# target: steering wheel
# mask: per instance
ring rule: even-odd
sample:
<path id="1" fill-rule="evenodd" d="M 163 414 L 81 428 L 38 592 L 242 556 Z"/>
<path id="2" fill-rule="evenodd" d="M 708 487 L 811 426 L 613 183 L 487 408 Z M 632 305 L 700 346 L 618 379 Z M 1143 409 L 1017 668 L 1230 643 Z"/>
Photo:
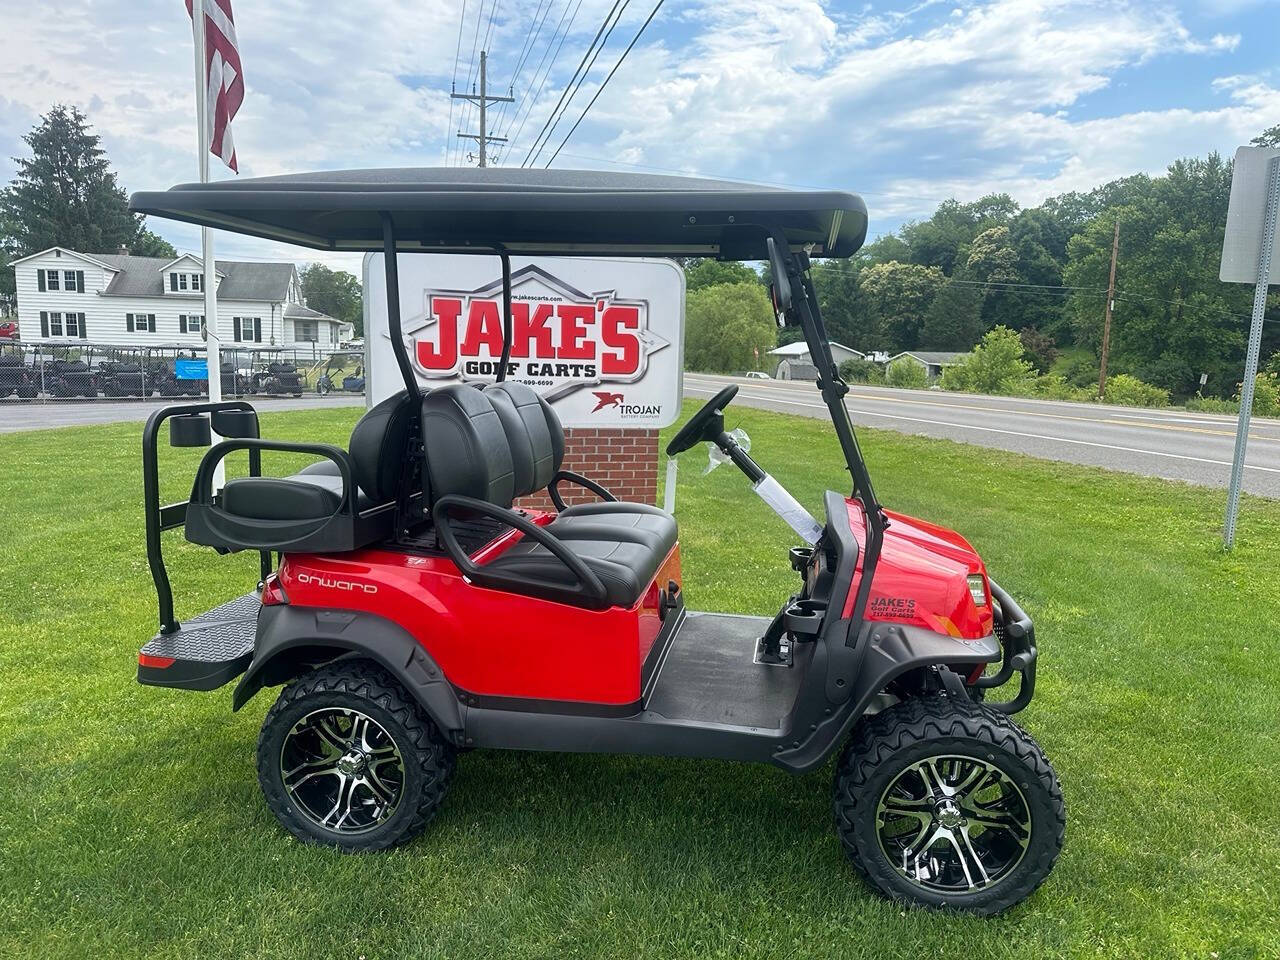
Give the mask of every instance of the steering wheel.
<path id="1" fill-rule="evenodd" d="M 731 384 L 720 391 L 692 416 L 667 445 L 666 452 L 669 457 L 686 451 L 701 441 L 714 441 L 724 431 L 723 418 L 723 411 L 734 398 L 739 390 L 737 385 Z"/>

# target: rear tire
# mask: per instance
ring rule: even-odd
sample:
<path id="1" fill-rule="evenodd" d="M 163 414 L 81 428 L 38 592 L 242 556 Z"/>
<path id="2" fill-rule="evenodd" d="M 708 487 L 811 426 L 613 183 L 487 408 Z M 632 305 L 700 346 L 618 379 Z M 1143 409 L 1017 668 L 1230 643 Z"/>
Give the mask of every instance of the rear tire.
<path id="1" fill-rule="evenodd" d="M 285 828 L 303 842 L 332 846 L 350 852 L 381 850 L 403 843 L 419 834 L 441 805 L 455 769 L 455 749 L 389 672 L 370 661 L 344 660 L 308 673 L 286 686 L 262 723 L 257 759 L 260 784 L 270 809 Z"/>
<path id="2" fill-rule="evenodd" d="M 996 914 L 1025 899 L 1046 879 L 1061 852 L 1065 829 L 1065 806 L 1056 775 L 1036 741 L 1008 717 L 972 703 L 937 696 L 900 703 L 861 722 L 839 760 L 835 781 L 836 829 L 845 850 L 855 866 L 881 894 L 893 899 L 931 907 L 947 907 L 981 915 Z"/>

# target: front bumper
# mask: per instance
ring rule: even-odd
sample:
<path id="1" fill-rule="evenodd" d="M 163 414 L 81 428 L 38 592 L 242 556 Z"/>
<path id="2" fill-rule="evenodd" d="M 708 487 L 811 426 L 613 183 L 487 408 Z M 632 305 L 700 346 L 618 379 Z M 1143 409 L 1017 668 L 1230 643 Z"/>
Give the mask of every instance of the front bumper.
<path id="1" fill-rule="evenodd" d="M 1001 687 L 1012 679 L 1014 672 L 1021 675 L 1019 690 L 1013 698 L 1007 701 L 983 701 L 987 707 L 1008 714 L 1019 712 L 1028 705 L 1034 693 L 1038 652 L 1035 642 L 1034 626 L 1031 619 L 1010 595 L 993 580 L 989 580 L 990 591 L 997 604 L 995 633 L 1000 642 L 1002 653 L 999 670 L 994 674 L 981 676 L 976 682 L 976 686 L 983 689 Z"/>

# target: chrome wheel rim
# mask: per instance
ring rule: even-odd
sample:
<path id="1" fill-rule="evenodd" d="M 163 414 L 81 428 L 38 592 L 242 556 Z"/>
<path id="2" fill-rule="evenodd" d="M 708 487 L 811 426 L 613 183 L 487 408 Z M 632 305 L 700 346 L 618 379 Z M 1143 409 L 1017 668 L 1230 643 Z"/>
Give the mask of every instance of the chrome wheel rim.
<path id="1" fill-rule="evenodd" d="M 395 813 L 404 791 L 405 767 L 399 748 L 388 732 L 374 719 L 354 709 L 335 707 L 311 711 L 296 722 L 283 739 L 278 765 L 286 794 L 300 813 L 321 829 L 343 834 L 358 834 L 377 828 Z"/>
<path id="2" fill-rule="evenodd" d="M 912 763 L 892 779 L 881 795 L 877 808 L 877 833 L 881 849 L 896 872 L 912 884 L 939 894 L 966 894 L 988 889 L 1008 876 L 1021 861 L 1031 841 L 1031 814 L 1026 799 L 1018 785 L 996 765 L 973 757 L 957 755 L 937 755 Z"/>

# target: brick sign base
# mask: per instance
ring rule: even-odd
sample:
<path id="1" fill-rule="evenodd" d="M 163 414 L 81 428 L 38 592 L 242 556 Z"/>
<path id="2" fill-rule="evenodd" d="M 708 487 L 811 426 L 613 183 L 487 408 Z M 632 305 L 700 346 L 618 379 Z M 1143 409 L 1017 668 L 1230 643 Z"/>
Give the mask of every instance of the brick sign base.
<path id="1" fill-rule="evenodd" d="M 583 475 L 599 483 L 620 500 L 655 504 L 657 495 L 658 431 L 653 429 L 599 428 L 567 428 L 565 432 L 565 454 L 562 469 Z M 599 498 L 582 488 L 566 483 L 560 485 L 560 491 L 567 504 L 591 502 Z M 517 505 L 527 509 L 554 510 L 547 493 L 541 492 L 533 496 L 521 499 Z"/>

